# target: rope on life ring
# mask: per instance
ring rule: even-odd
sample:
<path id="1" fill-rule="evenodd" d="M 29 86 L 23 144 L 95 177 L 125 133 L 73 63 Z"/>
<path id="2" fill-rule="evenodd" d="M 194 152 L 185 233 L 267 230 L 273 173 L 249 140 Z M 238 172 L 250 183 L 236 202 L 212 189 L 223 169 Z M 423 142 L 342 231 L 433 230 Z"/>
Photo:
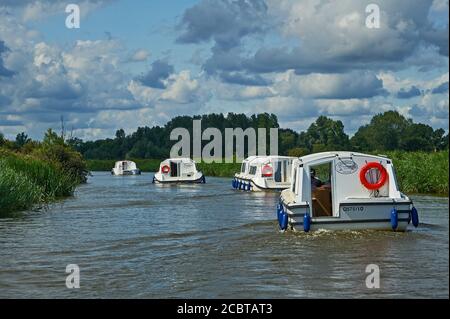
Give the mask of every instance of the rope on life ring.
<path id="1" fill-rule="evenodd" d="M 162 173 L 166 174 L 170 172 L 170 167 L 167 165 L 165 165 L 161 167 L 161 169 Z"/>
<path id="2" fill-rule="evenodd" d="M 388 177 L 388 175 L 387 171 L 382 164 L 381 164 L 377 162 L 370 162 L 365 165 L 365 166 L 361 168 L 359 176 L 361 182 L 367 189 L 372 190 L 377 190 L 384 186 L 387 181 Z M 366 175 L 369 170 L 372 170 L 370 169 L 375 169 L 379 171 L 380 172 L 380 176 L 377 182 L 373 183 L 367 179 Z"/>

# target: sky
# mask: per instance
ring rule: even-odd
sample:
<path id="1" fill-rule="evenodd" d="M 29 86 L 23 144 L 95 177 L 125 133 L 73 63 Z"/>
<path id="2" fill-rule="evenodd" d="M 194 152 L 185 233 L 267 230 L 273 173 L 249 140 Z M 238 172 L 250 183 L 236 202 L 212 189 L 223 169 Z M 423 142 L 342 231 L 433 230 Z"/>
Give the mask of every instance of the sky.
<path id="1" fill-rule="evenodd" d="M 90 140 L 111 137 L 120 127 L 130 134 L 140 126 L 163 125 L 174 116 L 212 113 L 240 112 L 248 115 L 264 112 L 276 113 L 281 127 L 304 131 L 321 114 L 343 122 L 347 133 L 351 135 L 362 125 L 367 124 L 373 115 L 390 110 L 396 110 L 408 118 L 449 131 L 449 87 L 448 0 L 381 0 L 375 1 L 353 0 L 179 0 L 175 1 L 73 0 L 0 0 L 0 132 L 12 140 L 21 131 L 39 140 L 48 128 L 59 129 L 62 116 L 75 137 Z M 67 29 L 65 8 L 70 2 L 81 7 L 80 29 Z M 379 28 L 368 28 L 366 6 L 373 2 L 380 8 Z"/>

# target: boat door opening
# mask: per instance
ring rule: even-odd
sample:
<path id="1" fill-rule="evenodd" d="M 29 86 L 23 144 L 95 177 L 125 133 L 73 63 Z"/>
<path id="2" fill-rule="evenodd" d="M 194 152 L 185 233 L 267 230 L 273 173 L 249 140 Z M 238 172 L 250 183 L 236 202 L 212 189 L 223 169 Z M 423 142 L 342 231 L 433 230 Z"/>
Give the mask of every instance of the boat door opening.
<path id="1" fill-rule="evenodd" d="M 278 183 L 282 183 L 289 182 L 290 180 L 291 168 L 291 164 L 289 160 L 275 160 L 273 166 L 274 164 L 274 171 L 275 169 L 274 177 L 274 181 Z"/>
<path id="2" fill-rule="evenodd" d="M 274 169 L 275 173 L 274 174 L 274 178 L 275 182 L 279 182 L 278 183 L 282 182 L 282 162 L 280 161 L 275 161 L 274 164 Z"/>
<path id="3" fill-rule="evenodd" d="M 179 175 L 179 164 L 181 163 L 177 162 L 170 162 L 171 176 L 172 177 L 178 177 Z"/>
<path id="4" fill-rule="evenodd" d="M 333 210 L 333 178 L 332 161 L 328 161 L 328 162 L 310 166 L 311 199 L 312 205 L 312 217 L 316 218 L 325 217 L 334 217 Z"/>

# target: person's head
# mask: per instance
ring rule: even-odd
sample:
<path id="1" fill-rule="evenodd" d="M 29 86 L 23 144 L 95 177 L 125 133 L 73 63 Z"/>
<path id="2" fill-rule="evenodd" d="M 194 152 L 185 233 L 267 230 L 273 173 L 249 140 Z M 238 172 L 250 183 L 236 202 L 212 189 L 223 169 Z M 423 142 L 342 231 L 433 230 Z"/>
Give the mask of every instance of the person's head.
<path id="1" fill-rule="evenodd" d="M 311 177 L 315 177 L 316 175 L 316 170 L 314 169 L 310 169 L 310 171 Z"/>

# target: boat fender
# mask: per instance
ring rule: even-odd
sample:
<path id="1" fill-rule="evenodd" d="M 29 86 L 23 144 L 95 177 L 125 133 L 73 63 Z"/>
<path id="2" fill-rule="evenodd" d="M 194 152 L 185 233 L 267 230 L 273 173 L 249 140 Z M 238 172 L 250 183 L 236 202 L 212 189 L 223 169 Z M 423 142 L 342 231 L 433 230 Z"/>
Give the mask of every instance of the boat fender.
<path id="1" fill-rule="evenodd" d="M 242 190 L 242 186 L 243 184 L 241 180 L 239 180 L 239 187 L 238 185 L 239 190 Z"/>
<path id="2" fill-rule="evenodd" d="M 206 183 L 206 179 L 204 175 L 202 175 L 201 182 L 201 183 L 205 184 Z"/>
<path id="3" fill-rule="evenodd" d="M 247 191 L 250 191 L 251 189 L 251 183 L 249 182 L 247 186 Z"/>
<path id="4" fill-rule="evenodd" d="M 398 226 L 398 213 L 396 209 L 394 207 L 391 211 L 391 225 L 393 230 L 396 230 Z"/>
<path id="5" fill-rule="evenodd" d="M 155 181 L 155 176 L 153 176 L 152 182 L 154 185 Z"/>
<path id="6" fill-rule="evenodd" d="M 309 232 L 310 230 L 311 222 L 311 218 L 309 214 L 307 213 L 304 214 L 303 222 L 304 232 Z"/>
<path id="7" fill-rule="evenodd" d="M 418 227 L 419 223 L 419 218 L 417 210 L 414 206 L 411 211 L 411 219 L 414 226 L 414 227 Z"/>
<path id="8" fill-rule="evenodd" d="M 287 229 L 288 223 L 288 214 L 284 211 L 282 211 L 280 215 L 280 222 L 279 220 L 280 229 L 284 231 L 285 230 Z"/>
<path id="9" fill-rule="evenodd" d="M 278 205 L 280 206 L 277 206 L 277 220 L 280 226 L 281 229 L 281 217 L 283 210 L 282 206 Z"/>

